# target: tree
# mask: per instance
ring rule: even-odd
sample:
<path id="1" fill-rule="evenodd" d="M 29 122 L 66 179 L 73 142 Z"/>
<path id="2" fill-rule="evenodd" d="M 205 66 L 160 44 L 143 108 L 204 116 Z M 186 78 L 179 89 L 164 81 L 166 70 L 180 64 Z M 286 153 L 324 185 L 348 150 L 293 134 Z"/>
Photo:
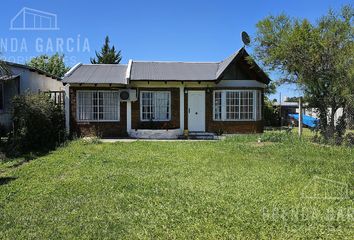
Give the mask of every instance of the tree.
<path id="1" fill-rule="evenodd" d="M 63 108 L 55 103 L 47 93 L 33 94 L 29 93 L 15 96 L 13 99 L 13 128 L 6 145 L 6 151 L 9 156 L 17 156 L 24 153 L 33 152 L 45 152 L 53 149 L 65 140 L 65 120 Z"/>
<path id="2" fill-rule="evenodd" d="M 352 97 L 354 92 L 354 82 L 353 73 L 354 63 L 353 59 L 354 53 L 354 41 L 353 15 L 354 9 L 350 6 L 344 6 L 339 14 L 331 10 L 314 24 L 305 19 L 304 20 L 291 18 L 284 14 L 277 16 L 270 16 L 262 20 L 257 23 L 257 34 L 255 40 L 255 57 L 269 70 L 278 72 L 281 76 L 280 83 L 296 83 L 304 93 L 306 100 L 310 104 L 318 109 L 320 120 L 320 129 L 322 134 L 326 137 L 333 137 L 335 132 L 335 113 L 337 109 L 341 107 L 346 108 Z M 329 122 L 326 120 L 329 114 Z M 329 107 L 332 111 L 328 112 Z"/>
<path id="3" fill-rule="evenodd" d="M 37 57 L 32 58 L 27 64 L 27 65 L 38 69 L 58 77 L 62 77 L 64 76 L 66 72 L 70 70 L 70 68 L 65 65 L 64 60 L 64 55 L 60 55 L 57 53 L 52 56 L 45 55 L 41 55 Z"/>
<path id="4" fill-rule="evenodd" d="M 106 36 L 104 45 L 103 46 L 101 49 L 101 51 L 99 54 L 97 51 L 95 52 L 96 56 L 96 58 L 91 58 L 90 60 L 92 64 L 119 64 L 122 58 L 121 55 L 121 51 L 120 49 L 117 53 L 114 46 L 114 44 L 111 48 L 109 44 L 110 43 L 109 38 L 110 37 Z"/>
<path id="5" fill-rule="evenodd" d="M 289 102 L 298 102 L 299 101 L 299 97 L 289 97 L 284 101 Z"/>

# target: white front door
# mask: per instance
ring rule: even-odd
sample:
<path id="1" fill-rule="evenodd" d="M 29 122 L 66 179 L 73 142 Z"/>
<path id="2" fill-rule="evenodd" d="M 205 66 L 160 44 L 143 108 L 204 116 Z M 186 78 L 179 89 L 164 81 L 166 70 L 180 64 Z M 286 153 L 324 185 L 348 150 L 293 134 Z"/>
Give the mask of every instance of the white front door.
<path id="1" fill-rule="evenodd" d="M 203 91 L 188 91 L 188 130 L 191 131 L 205 131 L 205 92 Z"/>

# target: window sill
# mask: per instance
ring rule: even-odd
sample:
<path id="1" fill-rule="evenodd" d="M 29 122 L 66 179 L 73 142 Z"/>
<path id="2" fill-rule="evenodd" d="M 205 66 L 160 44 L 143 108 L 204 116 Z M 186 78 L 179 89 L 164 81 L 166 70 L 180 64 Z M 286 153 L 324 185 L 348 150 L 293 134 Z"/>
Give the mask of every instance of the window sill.
<path id="1" fill-rule="evenodd" d="M 263 121 L 261 120 L 256 120 L 252 119 L 248 120 L 247 119 L 237 120 L 219 120 L 213 119 L 213 121 L 220 122 L 254 122 Z"/>
<path id="2" fill-rule="evenodd" d="M 77 120 L 79 121 L 75 121 L 79 124 L 83 124 L 98 123 L 104 123 L 117 122 L 121 122 L 118 120 Z"/>
<path id="3" fill-rule="evenodd" d="M 167 122 L 171 121 L 171 119 L 161 120 L 144 120 L 140 119 L 140 122 Z"/>

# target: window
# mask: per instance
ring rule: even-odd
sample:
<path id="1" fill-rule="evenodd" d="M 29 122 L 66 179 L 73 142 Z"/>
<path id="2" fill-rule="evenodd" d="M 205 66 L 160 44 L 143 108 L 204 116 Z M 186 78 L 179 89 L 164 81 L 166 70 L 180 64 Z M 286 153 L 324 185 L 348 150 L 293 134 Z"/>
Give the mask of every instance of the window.
<path id="1" fill-rule="evenodd" d="M 213 106 L 214 112 L 214 120 L 228 121 L 239 120 L 243 120 L 247 121 L 252 120 L 261 120 L 260 110 L 261 112 L 261 92 L 256 90 L 219 90 L 214 92 L 214 102 Z"/>
<path id="2" fill-rule="evenodd" d="M 77 91 L 77 117 L 78 121 L 119 121 L 119 107 L 120 103 L 119 96 L 119 91 Z"/>
<path id="3" fill-rule="evenodd" d="M 170 99 L 171 97 L 170 92 L 166 91 L 142 91 L 140 95 L 140 104 L 141 120 L 144 121 L 169 121 L 170 119 Z"/>

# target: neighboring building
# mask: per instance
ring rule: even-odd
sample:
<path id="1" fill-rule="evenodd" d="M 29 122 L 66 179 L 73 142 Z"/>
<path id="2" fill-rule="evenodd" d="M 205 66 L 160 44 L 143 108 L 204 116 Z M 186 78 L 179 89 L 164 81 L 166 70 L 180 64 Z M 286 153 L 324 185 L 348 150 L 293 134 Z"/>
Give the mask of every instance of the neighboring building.
<path id="1" fill-rule="evenodd" d="M 279 111 L 281 115 L 282 126 L 285 126 L 290 124 L 291 123 L 291 119 L 288 114 L 296 114 L 300 112 L 299 109 L 299 103 L 297 102 L 287 102 L 285 101 L 280 103 L 276 102 L 273 103 L 273 106 L 279 108 Z M 316 108 L 312 108 L 308 106 L 308 103 L 304 103 L 303 106 L 303 114 L 311 117 L 318 118 L 319 118 L 318 112 L 317 112 Z M 335 121 L 335 125 L 337 122 L 342 115 L 343 117 L 343 108 L 339 108 L 335 113 L 334 117 Z M 332 109 L 328 107 L 328 121 L 330 121 L 330 117 Z M 352 120 L 348 119 L 348 123 L 352 123 Z"/>
<path id="2" fill-rule="evenodd" d="M 294 114 L 299 113 L 299 107 L 298 102 L 283 102 L 279 103 L 277 102 L 273 102 L 273 107 L 278 108 L 278 109 L 280 116 L 280 125 L 283 126 L 287 126 L 291 124 L 291 119 L 289 116 L 289 114 Z M 305 114 L 305 108 L 303 108 L 303 114 Z"/>
<path id="3" fill-rule="evenodd" d="M 184 130 L 194 133 L 204 132 L 233 133 L 254 133 L 263 131 L 263 123 L 262 114 L 264 89 L 270 81 L 269 77 L 255 64 L 251 66 L 247 60 L 248 55 L 245 49 L 241 49 L 222 62 L 165 62 L 131 61 L 126 65 L 103 64 L 91 65 L 78 64 L 67 73 L 63 80 L 69 97 L 66 102 L 67 127 L 71 133 L 81 136 L 100 134 L 104 137 L 115 137 L 126 136 L 148 138 L 175 138 L 183 134 Z"/>
<path id="4" fill-rule="evenodd" d="M 12 100 L 14 96 L 28 92 L 37 93 L 41 91 L 61 91 L 64 89 L 60 78 L 55 77 L 40 70 L 24 65 L 10 62 L 6 62 L 6 64 L 9 68 L 11 75 L 9 76 L 0 76 L 0 124 L 6 128 L 10 128 L 12 124 Z"/>

